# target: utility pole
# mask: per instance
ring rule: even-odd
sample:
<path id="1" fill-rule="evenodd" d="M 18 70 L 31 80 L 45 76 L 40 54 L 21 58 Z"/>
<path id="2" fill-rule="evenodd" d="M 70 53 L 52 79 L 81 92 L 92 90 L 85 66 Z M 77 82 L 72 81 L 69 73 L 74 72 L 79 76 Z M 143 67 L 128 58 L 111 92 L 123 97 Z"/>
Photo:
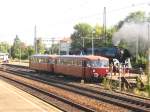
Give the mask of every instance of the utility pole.
<path id="1" fill-rule="evenodd" d="M 106 34 L 106 7 L 104 7 L 103 18 L 103 33 L 105 42 L 105 46 L 107 41 L 106 37 L 107 39 Z"/>
<path id="2" fill-rule="evenodd" d="M 139 35 L 136 41 L 136 63 L 138 63 L 138 55 L 139 43 Z"/>
<path id="3" fill-rule="evenodd" d="M 51 54 L 55 53 L 54 52 L 54 45 L 53 47 L 55 39 L 56 38 L 51 38 L 52 44 L 52 48 L 51 46 L 52 50 L 51 48 Z"/>
<path id="4" fill-rule="evenodd" d="M 94 31 L 92 33 L 92 55 L 94 55 L 94 41 L 93 37 Z"/>
<path id="5" fill-rule="evenodd" d="M 61 48 L 61 40 L 59 40 L 59 49 L 58 53 L 60 56 Z"/>
<path id="6" fill-rule="evenodd" d="M 150 97 L 150 46 L 149 44 L 150 40 L 150 31 L 149 33 L 150 27 L 148 22 L 148 72 L 147 76 L 148 82 L 148 93 Z"/>
<path id="7" fill-rule="evenodd" d="M 20 47 L 20 65 L 21 63 L 21 45 Z"/>
<path id="8" fill-rule="evenodd" d="M 83 39 L 82 47 L 84 48 L 85 46 L 85 42 L 84 37 L 80 37 Z"/>
<path id="9" fill-rule="evenodd" d="M 35 52 L 37 55 L 37 33 L 36 26 L 35 24 L 34 33 L 34 46 Z"/>

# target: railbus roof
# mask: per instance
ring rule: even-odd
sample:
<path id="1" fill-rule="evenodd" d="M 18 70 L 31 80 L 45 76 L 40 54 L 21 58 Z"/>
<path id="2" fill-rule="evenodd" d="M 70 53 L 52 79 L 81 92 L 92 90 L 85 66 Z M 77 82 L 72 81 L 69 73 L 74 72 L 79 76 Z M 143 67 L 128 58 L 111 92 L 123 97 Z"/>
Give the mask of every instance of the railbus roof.
<path id="1" fill-rule="evenodd" d="M 86 59 L 93 60 L 98 60 L 96 59 L 105 60 L 110 60 L 108 58 L 100 56 L 90 55 L 61 55 L 56 57 L 57 58 L 69 58 L 67 59 L 71 58 L 70 59 L 76 58 L 81 59 L 85 60 L 83 59 L 88 60 Z"/>
<path id="2" fill-rule="evenodd" d="M 57 55 L 53 55 L 41 54 L 36 54 L 29 57 L 42 58 L 52 58 L 57 57 Z"/>

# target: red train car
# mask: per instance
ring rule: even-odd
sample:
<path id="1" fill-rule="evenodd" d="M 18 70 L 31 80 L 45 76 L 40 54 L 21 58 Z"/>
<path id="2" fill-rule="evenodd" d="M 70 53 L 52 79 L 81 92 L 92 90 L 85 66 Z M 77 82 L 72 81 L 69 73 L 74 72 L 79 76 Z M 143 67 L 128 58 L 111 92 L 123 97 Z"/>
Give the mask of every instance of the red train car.
<path id="1" fill-rule="evenodd" d="M 30 57 L 29 64 L 29 68 L 37 71 L 42 71 L 53 72 L 54 70 L 53 65 L 55 60 L 54 60 L 56 56 L 57 55 L 34 55 Z"/>
<path id="2" fill-rule="evenodd" d="M 68 55 L 61 56 L 45 55 L 33 55 L 35 56 L 31 56 L 30 59 L 29 67 L 32 69 L 40 71 L 45 71 L 57 73 L 66 75 L 71 76 L 82 78 L 86 78 L 87 79 L 95 77 L 98 78 L 98 77 L 102 77 L 106 76 L 109 72 L 109 59 L 104 57 L 98 56 L 86 56 Z"/>
<path id="3" fill-rule="evenodd" d="M 56 63 L 54 65 L 54 71 L 55 73 L 59 73 L 72 76 L 77 77 L 84 78 L 88 78 L 97 77 L 95 78 L 106 76 L 109 72 L 109 59 L 104 57 L 98 56 L 76 56 L 70 55 L 66 56 L 66 55 L 64 56 L 60 56 L 56 57 Z"/>

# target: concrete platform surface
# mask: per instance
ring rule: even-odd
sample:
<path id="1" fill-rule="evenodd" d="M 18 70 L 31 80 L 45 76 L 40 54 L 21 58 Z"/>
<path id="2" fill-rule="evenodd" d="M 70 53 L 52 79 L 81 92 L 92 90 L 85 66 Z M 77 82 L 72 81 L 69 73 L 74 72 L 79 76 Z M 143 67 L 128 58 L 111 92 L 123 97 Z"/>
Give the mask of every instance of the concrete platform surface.
<path id="1" fill-rule="evenodd" d="M 61 112 L 61 111 L 54 107 L 33 96 L 13 86 L 7 83 L 0 79 L 0 112 Z"/>

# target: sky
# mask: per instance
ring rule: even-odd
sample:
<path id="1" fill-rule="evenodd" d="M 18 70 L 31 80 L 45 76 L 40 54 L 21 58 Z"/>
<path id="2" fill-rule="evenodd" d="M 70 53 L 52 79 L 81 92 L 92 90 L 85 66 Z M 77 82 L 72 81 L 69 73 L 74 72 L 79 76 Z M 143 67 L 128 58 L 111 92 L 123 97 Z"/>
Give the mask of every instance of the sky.
<path id="1" fill-rule="evenodd" d="M 34 28 L 36 24 L 37 32 L 37 37 L 48 38 L 55 38 L 59 39 L 65 37 L 69 37 L 72 32 L 73 34 L 73 26 L 79 23 L 84 22 L 91 24 L 93 26 L 97 24 L 102 25 L 103 25 L 103 15 L 104 7 L 106 7 L 106 16 L 107 20 L 106 23 L 107 27 L 110 27 L 118 23 L 119 21 L 124 19 L 129 13 L 137 11 L 145 11 L 146 13 L 150 12 L 150 0 L 0 0 L 0 41 L 7 41 L 7 42 L 12 44 L 14 39 L 16 35 L 24 42 L 32 45 L 34 40 Z"/>

